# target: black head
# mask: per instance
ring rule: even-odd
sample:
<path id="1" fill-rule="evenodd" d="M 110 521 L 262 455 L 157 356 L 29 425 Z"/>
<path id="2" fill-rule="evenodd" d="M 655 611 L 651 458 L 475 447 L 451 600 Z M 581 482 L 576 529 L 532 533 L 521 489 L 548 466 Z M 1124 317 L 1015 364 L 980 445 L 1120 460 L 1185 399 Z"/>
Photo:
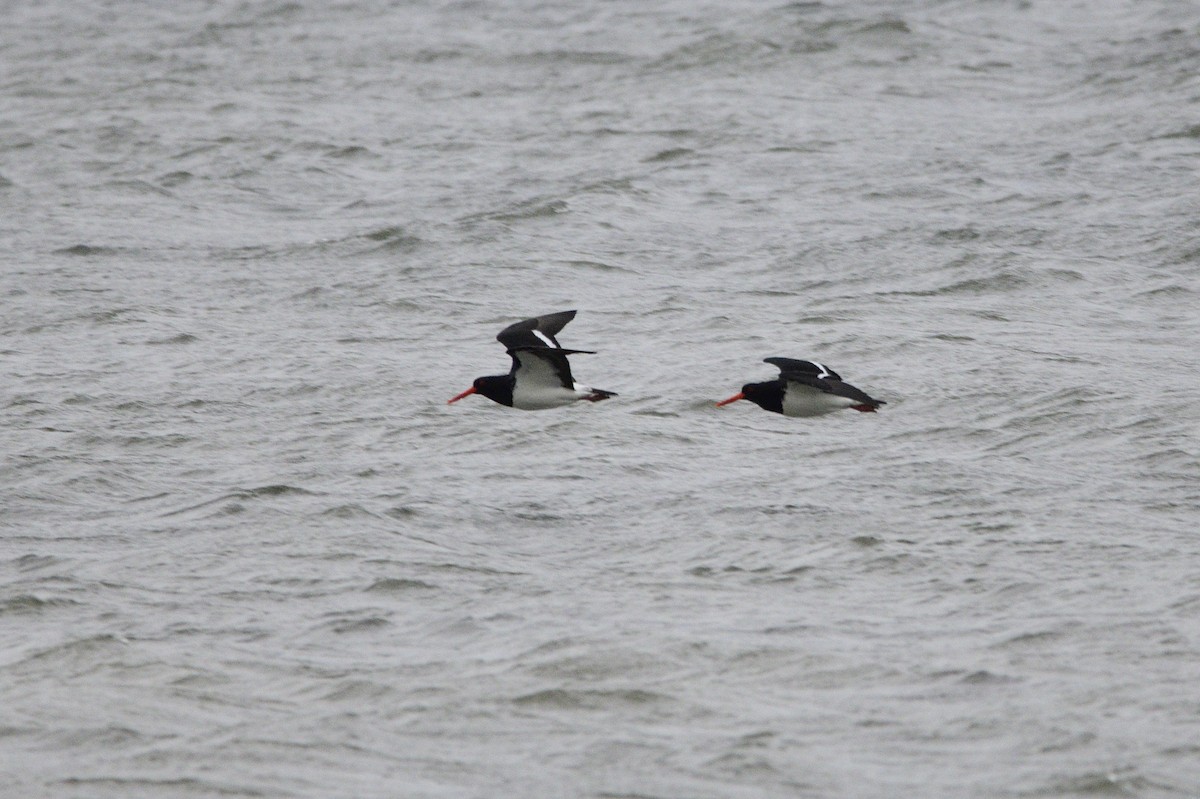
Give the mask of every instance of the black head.
<path id="1" fill-rule="evenodd" d="M 765 410 L 783 414 L 782 406 L 785 388 L 785 382 L 780 380 L 766 382 L 745 384 L 742 388 L 741 392 L 717 403 L 718 408 L 742 399 L 749 400 Z"/>
<path id="2" fill-rule="evenodd" d="M 503 405 L 511 406 L 513 402 L 513 376 L 509 375 L 484 376 L 475 379 L 471 388 L 452 398 L 448 403 L 452 403 L 472 394 L 477 393 Z"/>
<path id="3" fill-rule="evenodd" d="M 781 380 L 747 384 L 742 387 L 742 393 L 745 399 L 752 402 L 765 410 L 783 414 L 783 402 L 785 383 Z"/>
<path id="4" fill-rule="evenodd" d="M 513 401 L 513 381 L 511 375 L 495 375 L 476 378 L 473 382 L 473 386 L 476 392 L 498 403 L 511 406 Z"/>

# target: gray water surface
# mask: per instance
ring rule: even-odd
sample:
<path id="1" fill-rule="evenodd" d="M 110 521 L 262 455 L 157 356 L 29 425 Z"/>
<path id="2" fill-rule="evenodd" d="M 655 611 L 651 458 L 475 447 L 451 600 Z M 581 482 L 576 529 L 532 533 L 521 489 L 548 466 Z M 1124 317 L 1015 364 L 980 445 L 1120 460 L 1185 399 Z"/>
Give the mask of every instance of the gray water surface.
<path id="1" fill-rule="evenodd" d="M 0 795 L 16 797 L 815 797 L 1200 797 L 1200 463 L 1197 364 L 1200 347 L 1200 8 L 1177 2 L 633 2 L 49 3 L 7 8 L 0 54 Z M 475 397 L 446 406 L 475 377 L 509 368 L 495 333 L 518 318 L 570 308 L 581 312 L 559 337 L 564 346 L 600 351 L 572 359 L 577 379 L 621 394 L 606 403 L 526 414 Z M 794 420 L 718 400 L 774 373 L 763 357 L 817 358 L 889 405 L 880 412 Z"/>

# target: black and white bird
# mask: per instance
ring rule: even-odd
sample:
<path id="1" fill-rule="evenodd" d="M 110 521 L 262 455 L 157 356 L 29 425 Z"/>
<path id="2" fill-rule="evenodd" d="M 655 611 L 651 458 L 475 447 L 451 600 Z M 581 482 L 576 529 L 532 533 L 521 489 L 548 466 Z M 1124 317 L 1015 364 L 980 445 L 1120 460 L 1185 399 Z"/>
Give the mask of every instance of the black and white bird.
<path id="1" fill-rule="evenodd" d="M 875 399 L 856 387 L 844 382 L 838 374 L 821 363 L 781 357 L 771 357 L 763 360 L 781 369 L 777 380 L 745 384 L 739 393 L 717 403 L 718 408 L 742 399 L 751 401 L 765 410 L 793 417 L 812 417 L 850 408 L 863 412 L 874 412 L 886 402 Z"/>
<path id="2" fill-rule="evenodd" d="M 479 377 L 474 380 L 472 387 L 449 400 L 448 405 L 476 392 L 500 404 L 523 410 L 540 410 L 564 406 L 580 400 L 596 402 L 617 395 L 613 392 L 593 388 L 574 381 L 567 356 L 573 354 L 595 354 L 591 351 L 563 349 L 554 336 L 576 315 L 575 309 L 527 319 L 510 325 L 497 335 L 497 340 L 504 345 L 513 361 L 509 374 Z"/>

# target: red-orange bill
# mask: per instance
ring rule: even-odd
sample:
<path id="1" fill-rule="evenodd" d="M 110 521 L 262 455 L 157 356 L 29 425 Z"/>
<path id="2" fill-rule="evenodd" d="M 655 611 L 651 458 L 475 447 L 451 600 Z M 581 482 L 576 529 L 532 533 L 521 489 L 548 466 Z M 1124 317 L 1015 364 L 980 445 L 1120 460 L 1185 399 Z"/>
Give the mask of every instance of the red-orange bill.
<path id="1" fill-rule="evenodd" d="M 739 393 L 726 399 L 716 403 L 716 407 L 721 407 L 736 401 L 744 399 L 745 397 L 743 393 L 739 392 Z"/>
<path id="2" fill-rule="evenodd" d="M 468 396 L 475 393 L 476 391 L 475 387 L 473 386 L 465 391 L 459 394 L 447 401 L 447 404 L 451 404 Z"/>

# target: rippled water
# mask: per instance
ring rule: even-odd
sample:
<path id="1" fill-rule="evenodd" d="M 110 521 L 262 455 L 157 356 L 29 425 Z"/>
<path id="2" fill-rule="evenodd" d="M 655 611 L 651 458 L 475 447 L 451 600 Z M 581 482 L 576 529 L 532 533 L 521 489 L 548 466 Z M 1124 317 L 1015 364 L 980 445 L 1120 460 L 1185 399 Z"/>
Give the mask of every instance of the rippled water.
<path id="1" fill-rule="evenodd" d="M 1198 450 L 1200 10 L 1169 2 L 536 3 L 350 3 L 45 4 L 8 9 L 0 37 L 0 441 L 0 775 L 10 796 L 485 797 L 1192 797 L 1200 795 L 1200 479 Z M 512 320 L 579 307 L 561 342 L 600 353 L 573 359 L 577 378 L 621 395 L 598 405 L 524 414 L 475 397 L 446 406 L 474 377 L 508 369 L 494 335 Z M 818 358 L 888 404 L 881 413 L 795 419 L 713 402 L 774 373 L 764 356 Z"/>

